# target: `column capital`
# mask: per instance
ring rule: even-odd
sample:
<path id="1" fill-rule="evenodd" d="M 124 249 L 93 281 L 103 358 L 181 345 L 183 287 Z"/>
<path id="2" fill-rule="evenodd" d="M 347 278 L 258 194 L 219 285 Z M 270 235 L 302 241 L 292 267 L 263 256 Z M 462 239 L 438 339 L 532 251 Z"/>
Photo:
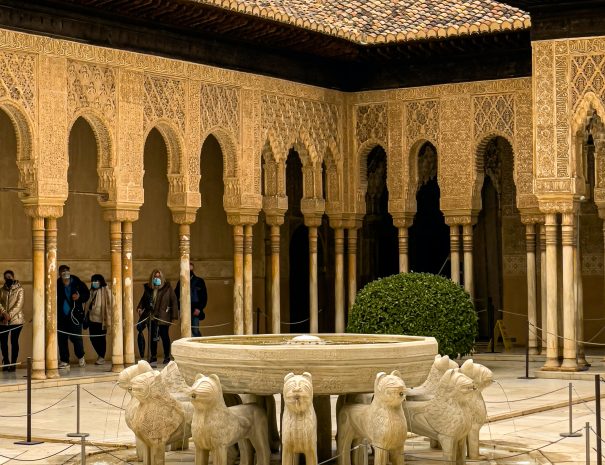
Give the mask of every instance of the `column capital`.
<path id="1" fill-rule="evenodd" d="M 234 226 L 253 225 L 257 223 L 258 219 L 258 211 L 238 210 L 227 211 L 227 220 L 230 225 Z"/>
<path id="2" fill-rule="evenodd" d="M 522 209 L 521 214 L 521 222 L 526 225 L 535 224 L 541 224 L 545 222 L 544 214 L 539 211 L 533 210 L 523 211 Z"/>
<path id="3" fill-rule="evenodd" d="M 463 225 L 474 225 L 477 221 L 477 215 L 473 212 L 462 213 L 460 212 L 444 212 L 445 218 L 445 222 L 448 226 Z"/>
<path id="4" fill-rule="evenodd" d="M 180 225 L 189 225 L 195 222 L 196 218 L 197 208 L 191 207 L 185 207 L 183 208 L 172 208 L 171 210 L 172 214 L 173 222 Z"/>
<path id="5" fill-rule="evenodd" d="M 26 215 L 34 218 L 38 217 L 45 218 L 58 218 L 63 216 L 63 205 L 51 204 L 25 204 L 24 207 Z"/>
<path id="6" fill-rule="evenodd" d="M 416 212 L 401 212 L 397 213 L 392 213 L 393 223 L 396 228 L 409 228 L 413 223 L 414 217 Z"/>
<path id="7" fill-rule="evenodd" d="M 545 214 L 570 213 L 575 213 L 578 207 L 578 200 L 571 195 L 567 195 L 563 196 L 539 196 L 539 211 Z"/>
<path id="8" fill-rule="evenodd" d="M 103 209 L 103 217 L 105 221 L 114 222 L 112 221 L 126 222 L 124 221 L 134 222 L 138 220 L 139 212 L 138 208 L 136 209 L 125 209 L 119 208 L 109 207 Z"/>
<path id="9" fill-rule="evenodd" d="M 322 217 L 325 211 L 325 200 L 322 198 L 312 197 L 314 198 L 303 198 L 301 201 L 301 211 L 305 217 L 310 216 L 317 216 Z"/>
<path id="10" fill-rule="evenodd" d="M 281 217 L 281 221 L 280 225 L 283 224 L 283 218 L 288 208 L 288 200 L 287 196 L 277 195 L 271 196 L 263 196 L 263 200 L 262 205 L 264 211 L 267 218 L 272 217 Z"/>

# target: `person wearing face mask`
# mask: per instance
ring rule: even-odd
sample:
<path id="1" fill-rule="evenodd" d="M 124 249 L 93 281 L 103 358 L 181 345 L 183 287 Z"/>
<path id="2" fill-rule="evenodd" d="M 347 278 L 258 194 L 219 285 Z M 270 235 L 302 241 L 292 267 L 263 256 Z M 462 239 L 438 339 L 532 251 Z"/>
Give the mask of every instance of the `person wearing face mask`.
<path id="1" fill-rule="evenodd" d="M 23 308 L 24 293 L 21 285 L 18 281 L 14 279 L 14 272 L 7 269 L 4 273 L 4 284 L 0 289 L 0 347 L 2 354 L 2 365 L 14 364 L 17 362 L 19 351 L 19 336 L 24 323 Z M 13 366 L 3 367 L 3 371 L 15 372 L 16 366 L 12 365 Z M 9 358 L 9 337 L 10 339 L 11 352 Z"/>
<path id="2" fill-rule="evenodd" d="M 170 363 L 170 343 L 169 331 L 171 323 L 178 320 L 178 304 L 175 293 L 169 282 L 165 280 L 162 271 L 155 268 L 150 275 L 149 282 L 144 285 L 144 291 L 137 307 L 139 318 L 137 325 L 138 334 L 137 339 L 140 357 L 144 359 L 145 347 L 144 329 L 148 328 L 150 332 L 150 339 L 149 343 L 150 353 L 149 362 L 153 368 L 157 367 L 157 341 L 161 338 L 164 352 L 163 364 Z"/>
<path id="3" fill-rule="evenodd" d="M 91 278 L 90 298 L 86 303 L 84 308 L 85 310 L 91 342 L 95 351 L 97 352 L 98 358 L 94 364 L 102 366 L 105 362 L 106 346 L 106 334 L 111 325 L 112 295 L 103 276 L 99 274 L 94 274 Z"/>
<path id="4" fill-rule="evenodd" d="M 84 356 L 84 352 L 82 336 L 82 326 L 85 314 L 83 306 L 89 300 L 89 291 L 87 286 L 75 275 L 71 275 L 69 266 L 65 265 L 61 265 L 58 270 L 60 276 L 57 281 L 58 344 L 60 357 L 59 368 L 64 369 L 70 368 L 69 361 L 70 357 L 68 340 L 72 342 L 75 354 L 78 359 L 80 367 L 84 367 L 86 364 Z"/>
<path id="5" fill-rule="evenodd" d="M 201 337 L 200 322 L 205 319 L 205 315 L 204 310 L 207 304 L 207 291 L 205 281 L 194 273 L 194 264 L 190 262 L 190 285 L 191 307 L 191 328 L 192 336 L 197 337 Z M 177 284 L 175 291 L 177 299 L 179 302 L 179 309 L 180 307 L 180 280 Z"/>

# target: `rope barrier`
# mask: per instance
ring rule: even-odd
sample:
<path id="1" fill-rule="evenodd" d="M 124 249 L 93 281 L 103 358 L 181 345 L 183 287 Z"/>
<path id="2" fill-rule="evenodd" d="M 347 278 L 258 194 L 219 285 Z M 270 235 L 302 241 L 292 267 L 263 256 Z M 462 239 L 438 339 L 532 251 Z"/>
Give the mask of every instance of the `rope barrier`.
<path id="1" fill-rule="evenodd" d="M 7 330 L 0 331 L 0 334 L 9 333 L 16 329 L 21 328 L 26 324 L 24 322 L 23 324 L 15 325 L 16 326 Z M 0 327 L 2 326 L 1 324 Z"/>
<path id="2" fill-rule="evenodd" d="M 541 394 L 521 399 L 517 399 L 500 401 L 483 401 L 487 404 L 488 403 L 493 404 L 506 403 L 519 402 L 533 399 L 541 397 L 563 390 L 568 389 L 568 387 L 566 386 L 561 388 Z"/>
<path id="3" fill-rule="evenodd" d="M 75 388 L 59 400 L 56 402 L 47 407 L 37 411 L 31 413 L 32 416 L 45 411 L 55 406 L 64 400 L 68 397 L 74 392 L 75 392 Z M 29 414 L 24 414 L 22 415 L 0 415 L 0 418 L 18 418 L 27 417 L 28 415 Z"/>
<path id="4" fill-rule="evenodd" d="M 21 459 L 15 458 L 20 456 L 21 454 L 18 456 L 12 457 L 7 456 L 0 454 L 0 457 L 3 458 L 20 462 L 34 462 L 48 459 L 64 452 L 76 445 L 77 444 L 71 444 L 71 445 L 55 453 L 48 456 L 34 459 Z"/>
<path id="5" fill-rule="evenodd" d="M 18 366 L 22 364 L 22 362 L 16 362 L 18 363 L 14 363 L 8 364 L 0 365 L 0 368 L 2 368 L 14 366 Z"/>
<path id="6" fill-rule="evenodd" d="M 89 394 L 93 397 L 100 401 L 104 403 L 120 410 L 125 410 L 125 408 L 118 406 L 112 403 L 101 398 L 89 391 L 85 388 L 80 388 Z"/>
<path id="7" fill-rule="evenodd" d="M 89 442 L 90 445 L 96 448 L 100 451 L 101 451 L 101 455 L 105 454 L 109 455 L 118 460 L 122 463 L 125 463 L 130 465 L 134 465 L 133 462 L 128 461 L 121 458 L 109 451 L 109 450 L 101 448 L 97 443 Z"/>

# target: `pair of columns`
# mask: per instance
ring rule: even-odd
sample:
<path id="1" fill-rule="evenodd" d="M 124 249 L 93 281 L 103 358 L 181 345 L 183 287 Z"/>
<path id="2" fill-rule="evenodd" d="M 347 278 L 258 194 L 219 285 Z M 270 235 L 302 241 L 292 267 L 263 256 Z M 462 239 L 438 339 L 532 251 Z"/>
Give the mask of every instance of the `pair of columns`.
<path id="1" fill-rule="evenodd" d="M 57 330 L 57 219 L 59 215 L 45 217 L 32 215 L 33 307 L 32 365 L 34 379 L 59 378 L 57 351 L 58 341 Z M 112 371 L 119 372 L 127 365 L 134 364 L 133 280 L 132 253 L 132 220 L 122 220 L 113 218 L 110 223 L 111 275 L 111 287 L 113 300 L 111 333 L 112 339 Z"/>
<path id="2" fill-rule="evenodd" d="M 546 213 L 544 227 L 545 235 L 546 307 L 546 361 L 542 370 L 578 371 L 585 362 L 583 358 L 583 347 L 580 363 L 578 363 L 578 341 L 583 339 L 579 334 L 584 332 L 578 329 L 583 326 L 582 292 L 580 255 L 577 246 L 577 223 L 578 217 L 573 209 L 572 211 L 561 213 L 561 224 L 557 223 L 557 212 Z M 563 332 L 562 337 L 558 332 L 559 317 L 558 310 L 559 285 L 558 280 L 558 254 L 559 248 L 562 255 L 562 276 L 561 276 Z M 563 362 L 559 362 L 559 338 L 563 339 Z M 561 241 L 560 248 L 558 242 L 559 226 Z"/>
<path id="3" fill-rule="evenodd" d="M 252 230 L 254 222 L 233 224 L 234 256 L 233 260 L 234 274 L 233 298 L 234 304 L 234 334 L 240 335 L 245 334 L 253 334 L 253 299 L 252 246 L 253 235 Z"/>
<path id="4" fill-rule="evenodd" d="M 451 280 L 461 285 L 460 260 L 462 247 L 464 279 L 464 289 L 472 298 L 474 293 L 473 270 L 473 222 L 470 220 L 462 224 L 459 219 L 455 218 L 448 222 L 450 229 L 450 260 Z"/>

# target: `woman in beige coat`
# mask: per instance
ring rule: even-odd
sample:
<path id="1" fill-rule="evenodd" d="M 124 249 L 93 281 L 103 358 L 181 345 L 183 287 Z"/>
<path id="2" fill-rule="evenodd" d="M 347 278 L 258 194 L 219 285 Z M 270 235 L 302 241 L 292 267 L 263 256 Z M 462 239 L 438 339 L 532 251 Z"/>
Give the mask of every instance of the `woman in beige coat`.
<path id="1" fill-rule="evenodd" d="M 2 353 L 2 365 L 13 365 L 3 367 L 3 371 L 15 371 L 16 367 L 14 364 L 17 362 L 19 350 L 19 336 L 24 323 L 23 308 L 24 291 L 19 281 L 14 279 L 14 272 L 7 269 L 4 273 L 4 284 L 0 289 L 0 349 Z M 11 351 L 9 357 L 9 337 L 10 339 Z"/>
<path id="2" fill-rule="evenodd" d="M 112 295 L 103 276 L 99 274 L 96 274 L 91 277 L 90 297 L 85 304 L 85 322 L 88 326 L 91 342 L 98 356 L 95 365 L 103 365 L 105 362 L 106 346 L 106 334 L 111 325 Z"/>

